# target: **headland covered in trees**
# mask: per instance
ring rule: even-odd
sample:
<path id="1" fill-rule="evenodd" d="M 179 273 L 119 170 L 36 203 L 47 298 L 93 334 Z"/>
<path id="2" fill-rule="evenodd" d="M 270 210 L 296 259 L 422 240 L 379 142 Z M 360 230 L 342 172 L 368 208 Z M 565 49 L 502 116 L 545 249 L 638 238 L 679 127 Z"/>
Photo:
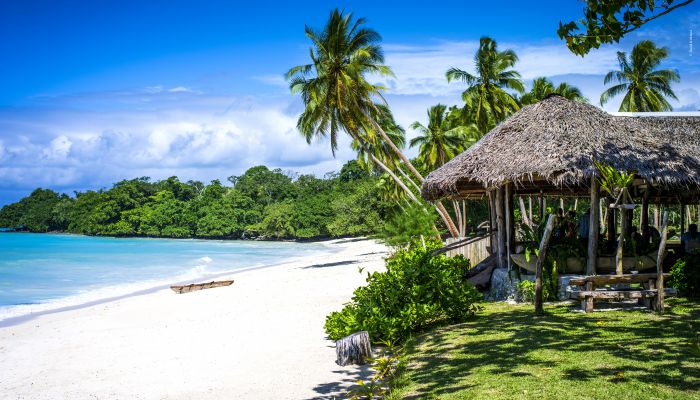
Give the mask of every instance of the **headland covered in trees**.
<path id="1" fill-rule="evenodd" d="M 380 231 L 394 204 L 382 199 L 380 178 L 365 171 L 354 161 L 350 161 L 337 173 L 328 173 L 322 179 L 311 175 L 301 175 L 261 166 L 252 167 L 242 175 L 229 177 L 227 185 L 216 179 L 207 185 L 198 181 L 182 182 L 175 176 L 155 182 L 146 177 L 121 181 L 106 189 L 77 192 L 72 196 L 47 189 L 37 189 L 19 201 L 0 208 L 0 227 L 19 228 L 33 232 L 65 232 L 90 235 L 183 238 L 250 239 L 295 239 L 299 240 L 374 234 Z"/>

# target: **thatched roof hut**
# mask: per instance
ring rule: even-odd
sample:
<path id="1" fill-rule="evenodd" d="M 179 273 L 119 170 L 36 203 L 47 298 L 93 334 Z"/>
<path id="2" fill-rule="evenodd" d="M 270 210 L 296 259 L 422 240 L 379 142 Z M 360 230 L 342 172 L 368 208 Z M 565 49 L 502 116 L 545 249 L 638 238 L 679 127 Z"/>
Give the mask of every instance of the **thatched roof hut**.
<path id="1" fill-rule="evenodd" d="M 592 105 L 570 101 L 555 94 L 535 104 L 523 108 L 496 127 L 469 149 L 429 175 L 423 184 L 422 196 L 430 201 L 445 197 L 464 198 L 481 195 L 486 191 L 511 182 L 518 193 L 541 192 L 560 195 L 564 191 L 583 194 L 590 181 L 590 177 L 595 171 L 594 160 L 609 164 L 619 170 L 636 171 L 638 177 L 655 187 L 669 189 L 681 186 L 700 191 L 700 117 L 682 116 L 649 117 L 613 116 Z"/>

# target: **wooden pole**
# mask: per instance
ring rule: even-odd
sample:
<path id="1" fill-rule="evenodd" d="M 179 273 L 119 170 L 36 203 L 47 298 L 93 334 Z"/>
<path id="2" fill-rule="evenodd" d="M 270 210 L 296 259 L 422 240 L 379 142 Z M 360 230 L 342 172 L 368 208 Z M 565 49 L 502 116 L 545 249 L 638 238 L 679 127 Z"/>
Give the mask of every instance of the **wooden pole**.
<path id="1" fill-rule="evenodd" d="M 515 212 L 515 201 L 514 186 L 511 182 L 508 186 L 509 187 L 510 195 L 508 196 L 509 208 L 508 214 L 507 218 L 510 218 L 510 227 L 507 233 L 508 235 L 507 240 L 509 241 L 510 251 L 508 254 L 508 264 L 511 264 L 510 256 L 510 252 L 515 252 L 516 235 Z"/>
<path id="2" fill-rule="evenodd" d="M 528 218 L 528 214 L 525 205 L 524 201 L 522 197 L 523 196 L 519 196 L 519 206 L 522 218 L 522 223 L 526 225 L 531 227 L 532 225 L 530 219 Z"/>
<path id="3" fill-rule="evenodd" d="M 504 218 L 504 189 L 501 185 L 496 191 L 496 214 L 497 236 L 497 264 L 499 268 L 505 267 L 504 250 L 505 252 L 505 238 L 506 236 Z"/>
<path id="4" fill-rule="evenodd" d="M 608 203 L 608 217 L 607 221 L 608 241 L 608 251 L 613 252 L 611 251 L 615 248 L 617 236 L 617 228 L 616 219 L 617 209 L 609 207 L 609 201 Z"/>
<path id="5" fill-rule="evenodd" d="M 497 244 L 495 239 L 496 237 L 495 230 L 497 229 L 496 220 L 495 209 L 496 211 L 496 205 L 495 194 L 493 190 L 487 191 L 489 201 L 490 219 L 490 228 L 491 232 L 490 239 L 490 246 L 492 254 L 497 254 Z"/>
<path id="6" fill-rule="evenodd" d="M 563 197 L 560 197 L 560 208 L 564 211 L 566 211 L 564 207 L 564 201 Z"/>
<path id="7" fill-rule="evenodd" d="M 546 215 L 546 199 L 544 196 L 542 190 L 540 193 L 540 223 L 543 221 Z"/>
<path id="8" fill-rule="evenodd" d="M 535 313 L 538 315 L 543 315 L 543 309 L 542 276 L 543 272 L 543 264 L 546 258 L 546 254 L 553 228 L 555 215 L 551 214 L 548 219 L 540 245 L 536 265 L 535 290 Z"/>
<path id="9" fill-rule="evenodd" d="M 685 208 L 682 202 L 681 201 L 680 214 L 680 235 L 683 235 L 685 232 Z"/>
<path id="10" fill-rule="evenodd" d="M 658 205 L 654 205 L 653 209 L 654 213 L 654 221 L 653 219 L 654 226 L 658 231 L 659 227 L 659 209 Z"/>
<path id="11" fill-rule="evenodd" d="M 617 249 L 616 254 L 616 275 L 623 275 L 623 254 L 624 240 L 627 229 L 627 216 L 623 214 L 627 211 L 620 208 L 619 210 L 623 215 L 620 216 L 620 233 L 618 239 Z"/>
<path id="12" fill-rule="evenodd" d="M 665 294 L 664 289 L 663 262 L 664 262 L 667 239 L 668 227 L 668 212 L 664 212 L 662 221 L 661 238 L 657 259 L 657 281 L 656 286 L 657 292 L 655 308 L 657 312 L 662 313 L 664 312 L 664 298 Z"/>
<path id="13" fill-rule="evenodd" d="M 649 237 L 649 193 L 649 186 L 648 186 L 643 195 L 642 202 L 641 216 L 640 219 L 640 231 L 644 239 L 647 240 Z"/>
<path id="14" fill-rule="evenodd" d="M 510 183 L 505 184 L 505 211 L 506 213 L 505 217 L 506 243 L 506 252 L 505 254 L 507 267 L 509 272 L 511 269 L 511 261 L 510 254 L 512 253 L 513 249 L 511 241 L 511 230 L 514 230 L 513 205 L 512 187 Z"/>
<path id="15" fill-rule="evenodd" d="M 588 247 L 588 256 L 586 274 L 591 275 L 596 274 L 597 264 L 598 240 L 600 219 L 599 212 L 600 208 L 599 207 L 600 202 L 599 195 L 599 182 L 594 174 L 591 179 L 590 203 L 589 220 Z"/>
<path id="16" fill-rule="evenodd" d="M 528 195 L 528 199 L 529 215 L 528 213 L 530 223 L 533 224 L 530 226 L 534 226 L 533 215 L 532 196 L 530 195 Z M 699 215 L 699 225 L 700 223 L 700 213 Z"/>

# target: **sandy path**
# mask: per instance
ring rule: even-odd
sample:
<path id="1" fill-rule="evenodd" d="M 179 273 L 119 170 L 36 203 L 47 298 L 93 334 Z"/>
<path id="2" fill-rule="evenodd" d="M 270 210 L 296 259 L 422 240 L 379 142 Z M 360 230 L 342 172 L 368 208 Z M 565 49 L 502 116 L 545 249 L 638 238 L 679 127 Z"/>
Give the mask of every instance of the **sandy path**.
<path id="1" fill-rule="evenodd" d="M 232 286 L 179 295 L 167 290 L 75 310 L 41 316 L 19 325 L 0 328 L 0 398 L 21 399 L 289 399 L 332 398 L 363 374 L 358 367 L 336 367 L 333 342 L 326 340 L 323 330 L 325 315 L 348 301 L 354 288 L 364 283 L 366 273 L 357 272 L 360 265 L 367 271 L 382 270 L 386 247 L 371 241 L 338 241 L 334 243 L 341 251 L 317 260 L 243 272 L 231 276 L 236 281 Z"/>

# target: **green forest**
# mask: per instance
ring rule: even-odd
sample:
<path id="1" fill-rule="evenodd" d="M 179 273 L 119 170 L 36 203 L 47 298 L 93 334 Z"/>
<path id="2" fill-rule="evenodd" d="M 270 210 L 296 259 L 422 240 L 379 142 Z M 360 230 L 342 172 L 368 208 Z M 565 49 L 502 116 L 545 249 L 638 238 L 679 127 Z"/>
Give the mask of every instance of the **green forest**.
<path id="1" fill-rule="evenodd" d="M 354 161 L 350 161 L 337 173 L 328 174 L 322 179 L 309 175 L 295 176 L 277 169 L 271 170 L 264 166 L 251 167 L 242 175 L 229 177 L 226 185 L 217 179 L 206 185 L 198 181 L 181 182 L 176 176 L 155 182 L 146 177 L 120 181 L 108 189 L 77 192 L 73 196 L 39 188 L 23 199 L 0 209 L 0 227 L 23 228 L 33 232 L 49 232 L 56 231 L 92 235 L 160 237 L 182 238 L 273 239 L 306 239 L 374 234 L 381 230 L 385 219 L 395 204 L 384 201 L 380 195 L 379 177 L 364 170 Z"/>

